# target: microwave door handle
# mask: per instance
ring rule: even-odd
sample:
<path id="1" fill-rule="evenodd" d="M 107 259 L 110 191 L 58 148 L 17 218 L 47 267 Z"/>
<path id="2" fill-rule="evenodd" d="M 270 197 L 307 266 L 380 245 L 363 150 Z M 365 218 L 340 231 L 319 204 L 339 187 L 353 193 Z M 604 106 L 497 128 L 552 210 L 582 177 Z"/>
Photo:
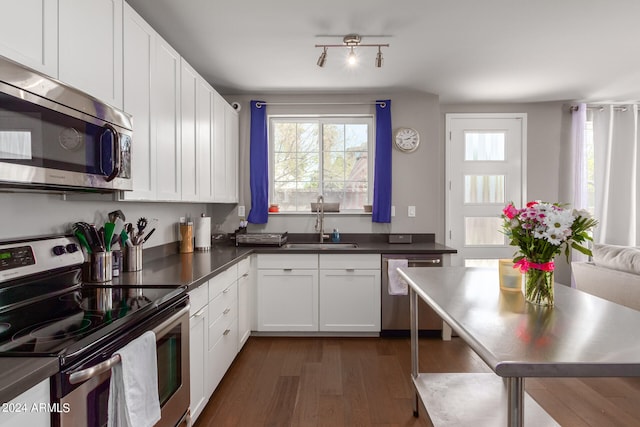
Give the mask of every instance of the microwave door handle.
<path id="1" fill-rule="evenodd" d="M 109 124 L 105 124 L 104 128 L 106 132 L 112 133 L 112 154 L 113 166 L 112 171 L 105 179 L 106 182 L 109 182 L 115 179 L 118 175 L 120 171 L 121 165 L 120 140 L 119 134 L 115 128 Z M 100 159 L 101 169 L 103 165 L 103 161 L 102 157 Z M 101 151 L 100 151 L 102 156 L 102 150 Z"/>

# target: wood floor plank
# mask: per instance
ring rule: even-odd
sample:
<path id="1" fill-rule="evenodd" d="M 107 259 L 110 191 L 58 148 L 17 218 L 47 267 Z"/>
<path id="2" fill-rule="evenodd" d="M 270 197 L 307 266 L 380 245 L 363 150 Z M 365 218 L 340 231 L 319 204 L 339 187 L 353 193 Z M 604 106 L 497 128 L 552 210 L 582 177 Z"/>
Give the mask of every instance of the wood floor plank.
<path id="1" fill-rule="evenodd" d="M 427 427 L 432 426 L 422 408 L 419 418 L 414 418 L 412 407 L 413 391 L 410 378 L 411 360 L 410 340 L 406 338 L 329 338 L 251 337 L 230 368 L 197 421 L 194 427 L 248 427 L 275 426 L 313 427 L 324 426 Z M 638 427 L 640 416 L 640 378 L 530 378 L 525 381 L 525 387 L 532 397 L 564 427 L 600 427 L 607 426 Z M 460 339 L 455 337 L 447 343 L 436 338 L 420 339 L 420 371 L 425 372 L 491 372 L 481 359 Z"/>

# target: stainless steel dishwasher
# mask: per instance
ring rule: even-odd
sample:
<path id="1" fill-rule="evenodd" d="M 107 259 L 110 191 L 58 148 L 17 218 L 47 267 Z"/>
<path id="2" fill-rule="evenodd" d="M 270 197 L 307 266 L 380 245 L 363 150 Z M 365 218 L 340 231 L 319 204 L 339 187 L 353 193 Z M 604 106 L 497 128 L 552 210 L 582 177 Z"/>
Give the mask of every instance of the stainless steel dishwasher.
<path id="1" fill-rule="evenodd" d="M 390 295 L 388 289 L 389 282 L 388 273 L 388 260 L 393 259 L 406 259 L 409 267 L 442 267 L 442 254 L 383 254 L 381 273 L 382 278 L 381 295 L 381 336 L 409 336 L 410 326 L 409 295 Z M 439 336 L 443 328 L 443 323 L 439 316 L 421 299 L 419 299 L 418 324 L 420 334 L 424 336 Z"/>

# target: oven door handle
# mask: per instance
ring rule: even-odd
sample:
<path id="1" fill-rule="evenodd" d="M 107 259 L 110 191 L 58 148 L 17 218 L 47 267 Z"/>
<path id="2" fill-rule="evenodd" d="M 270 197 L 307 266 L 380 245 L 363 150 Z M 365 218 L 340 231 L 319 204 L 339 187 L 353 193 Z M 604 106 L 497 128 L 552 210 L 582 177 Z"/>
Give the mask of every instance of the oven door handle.
<path id="1" fill-rule="evenodd" d="M 116 354 L 109 359 L 91 367 L 75 372 L 71 373 L 69 377 L 69 382 L 72 384 L 78 384 L 86 381 L 105 372 L 110 370 L 113 366 L 121 361 L 120 354 Z"/>
<path id="2" fill-rule="evenodd" d="M 121 359 L 119 354 L 114 354 L 112 357 L 91 367 L 74 372 L 69 375 L 69 382 L 75 385 L 86 381 L 101 374 L 110 370 L 115 364 L 120 363 Z M 189 312 L 190 304 L 187 304 L 168 319 L 164 321 L 156 327 L 153 330 L 156 335 L 161 331 L 181 317 Z"/>

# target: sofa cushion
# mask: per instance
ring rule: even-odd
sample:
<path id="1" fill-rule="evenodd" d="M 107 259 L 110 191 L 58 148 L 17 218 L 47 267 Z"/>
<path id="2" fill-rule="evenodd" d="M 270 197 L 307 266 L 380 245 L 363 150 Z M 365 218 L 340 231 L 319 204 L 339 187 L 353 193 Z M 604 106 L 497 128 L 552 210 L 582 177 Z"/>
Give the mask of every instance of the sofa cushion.
<path id="1" fill-rule="evenodd" d="M 640 274 L 640 248 L 603 244 L 595 244 L 593 248 L 593 263 L 598 266 L 636 274 Z"/>

